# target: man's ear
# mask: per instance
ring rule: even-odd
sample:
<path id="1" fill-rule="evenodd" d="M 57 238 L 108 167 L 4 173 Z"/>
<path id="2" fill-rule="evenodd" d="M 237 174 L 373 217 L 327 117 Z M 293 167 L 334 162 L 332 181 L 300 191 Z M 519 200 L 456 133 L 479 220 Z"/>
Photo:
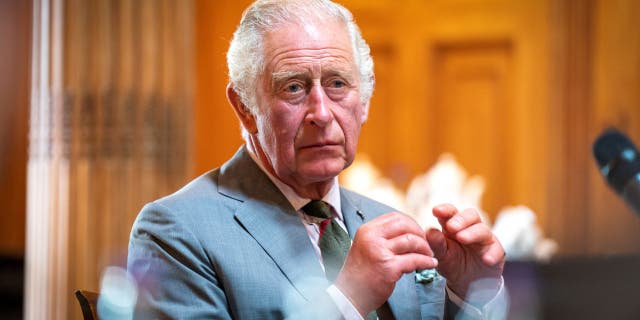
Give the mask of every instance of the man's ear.
<path id="1" fill-rule="evenodd" d="M 363 108 L 362 112 L 361 121 L 361 125 L 365 123 L 368 118 L 369 108 L 370 104 L 370 100 L 366 101 L 368 102 L 362 103 L 362 108 Z"/>
<path id="2" fill-rule="evenodd" d="M 362 111 L 361 125 L 365 123 L 367 121 L 369 112 L 371 97 L 370 95 L 366 102 L 362 103 L 363 113 Z M 373 90 L 375 87 L 375 75 L 372 75 L 370 80 L 372 84 L 371 92 L 373 92 Z"/>
<path id="3" fill-rule="evenodd" d="M 257 132 L 257 127 L 255 117 L 248 108 L 242 101 L 239 94 L 236 92 L 231 83 L 228 83 L 226 92 L 228 100 L 232 106 L 235 113 L 245 130 L 251 134 Z"/>

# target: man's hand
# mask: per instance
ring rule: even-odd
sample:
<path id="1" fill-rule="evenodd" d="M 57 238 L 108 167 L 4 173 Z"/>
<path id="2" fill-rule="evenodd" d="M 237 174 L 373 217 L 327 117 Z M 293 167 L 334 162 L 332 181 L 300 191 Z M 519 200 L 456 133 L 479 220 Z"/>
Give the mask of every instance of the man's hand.
<path id="1" fill-rule="evenodd" d="M 362 315 L 366 317 L 367 314 L 382 305 L 392 293 L 396 283 L 404 273 L 410 273 L 417 269 L 435 268 L 438 263 L 433 257 L 433 253 L 424 236 L 424 232 L 414 220 L 404 214 L 396 213 L 390 213 L 379 217 L 363 225 L 356 234 L 344 265 L 336 280 L 335 284 L 350 300 Z"/>
<path id="2" fill-rule="evenodd" d="M 462 298 L 468 297 L 468 288 L 473 282 L 483 279 L 485 285 L 490 285 L 492 290 L 495 285 L 496 294 L 499 288 L 505 260 L 505 252 L 502 246 L 486 224 L 482 223 L 478 212 L 473 209 L 467 209 L 460 212 L 452 205 L 445 204 L 434 208 L 433 213 L 442 227 L 442 232 L 435 229 L 428 230 L 426 237 L 429 244 L 439 262 L 438 271 L 446 278 L 449 288 Z M 483 304 L 489 301 L 474 301 Z"/>

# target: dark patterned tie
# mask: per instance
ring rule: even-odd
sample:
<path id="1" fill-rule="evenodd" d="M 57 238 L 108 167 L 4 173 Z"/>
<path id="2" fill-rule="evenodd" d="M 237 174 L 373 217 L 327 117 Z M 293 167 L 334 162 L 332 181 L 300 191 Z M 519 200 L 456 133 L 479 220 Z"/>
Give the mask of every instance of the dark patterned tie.
<path id="1" fill-rule="evenodd" d="M 308 215 L 323 219 L 320 225 L 320 231 L 321 229 L 319 244 L 320 249 L 327 279 L 332 282 L 335 280 L 343 265 L 351 244 L 351 241 L 347 233 L 335 220 L 331 212 L 331 208 L 326 202 L 318 200 L 313 200 L 306 205 L 301 209 Z"/>
<path id="2" fill-rule="evenodd" d="M 320 225 L 320 238 L 319 245 L 327 279 L 333 282 L 342 268 L 351 244 L 351 240 L 348 235 L 340 225 L 336 221 L 333 217 L 330 205 L 323 201 L 319 200 L 313 200 L 306 205 L 301 209 L 308 215 L 319 218 L 324 219 Z M 373 320 L 378 319 L 375 310 L 366 316 L 366 320 Z"/>

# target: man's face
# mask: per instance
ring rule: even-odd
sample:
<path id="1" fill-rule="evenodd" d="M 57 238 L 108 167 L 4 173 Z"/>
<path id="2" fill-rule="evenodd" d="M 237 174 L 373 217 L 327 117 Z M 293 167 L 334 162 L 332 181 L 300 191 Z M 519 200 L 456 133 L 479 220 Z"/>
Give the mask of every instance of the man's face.
<path id="1" fill-rule="evenodd" d="M 330 181 L 353 161 L 361 126 L 366 118 L 367 104 L 361 103 L 359 88 L 360 82 L 346 25 L 330 20 L 301 25 L 293 24 L 278 28 L 266 34 L 264 43 L 265 73 L 258 77 L 256 127 L 255 142 L 264 154 L 263 158 L 279 178 L 296 189 L 313 183 Z"/>

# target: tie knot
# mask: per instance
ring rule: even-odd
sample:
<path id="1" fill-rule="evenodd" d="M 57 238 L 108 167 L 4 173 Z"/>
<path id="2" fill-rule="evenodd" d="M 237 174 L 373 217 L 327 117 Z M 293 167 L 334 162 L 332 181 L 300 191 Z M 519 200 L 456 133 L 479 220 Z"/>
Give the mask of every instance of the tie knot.
<path id="1" fill-rule="evenodd" d="M 326 219 L 332 217 L 330 205 L 324 201 L 318 200 L 312 200 L 301 209 L 307 214 L 319 218 Z"/>

